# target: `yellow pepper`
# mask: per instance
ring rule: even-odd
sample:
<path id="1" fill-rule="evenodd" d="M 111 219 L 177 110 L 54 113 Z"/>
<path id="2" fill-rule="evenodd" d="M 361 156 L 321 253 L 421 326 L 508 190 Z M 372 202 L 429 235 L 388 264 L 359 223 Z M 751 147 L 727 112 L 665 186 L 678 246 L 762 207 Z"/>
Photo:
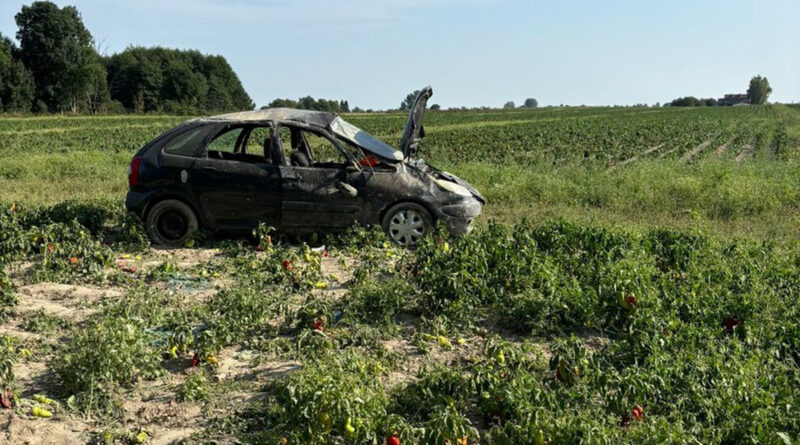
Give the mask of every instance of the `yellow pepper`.
<path id="1" fill-rule="evenodd" d="M 44 395 L 40 394 L 37 394 L 33 396 L 34 400 L 40 403 L 45 404 L 50 404 L 54 401 L 52 399 L 48 398 Z"/>
<path id="2" fill-rule="evenodd" d="M 32 415 L 37 417 L 46 418 L 50 418 L 53 416 L 52 412 L 34 405 L 32 409 Z"/>

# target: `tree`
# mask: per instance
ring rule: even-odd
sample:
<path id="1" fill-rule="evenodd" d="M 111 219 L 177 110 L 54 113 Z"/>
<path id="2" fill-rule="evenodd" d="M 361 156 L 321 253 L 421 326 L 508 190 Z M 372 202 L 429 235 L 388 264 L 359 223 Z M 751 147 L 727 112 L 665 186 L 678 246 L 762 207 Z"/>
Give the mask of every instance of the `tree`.
<path id="1" fill-rule="evenodd" d="M 20 56 L 25 66 L 32 73 L 36 86 L 36 98 L 44 102 L 50 111 L 61 111 L 66 110 L 77 111 L 84 100 L 92 82 L 96 68 L 97 60 L 92 37 L 84 25 L 77 9 L 71 6 L 60 8 L 51 2 L 39 1 L 23 7 L 15 17 L 18 28 L 17 37 L 21 45 Z"/>
<path id="2" fill-rule="evenodd" d="M 422 90 L 416 90 L 413 92 L 408 94 L 405 99 L 401 102 L 400 109 L 401 110 L 411 110 L 412 107 L 416 98 Z"/>
<path id="3" fill-rule="evenodd" d="M 284 107 L 289 108 L 297 108 L 297 102 L 293 100 L 289 99 L 276 99 L 268 104 L 267 108 L 280 108 Z"/>
<path id="4" fill-rule="evenodd" d="M 289 99 L 276 99 L 261 109 L 268 108 L 276 108 L 283 107 L 309 110 L 333 112 L 350 112 L 350 107 L 348 101 L 344 100 L 331 100 L 322 98 L 316 99 L 310 96 L 300 98 L 296 101 Z"/>
<path id="5" fill-rule="evenodd" d="M 505 103 L 503 107 L 505 109 L 512 109 L 516 108 L 515 104 L 513 101 L 509 101 Z"/>
<path id="6" fill-rule="evenodd" d="M 441 110 L 441 106 L 438 104 L 434 104 L 430 106 L 430 110 L 436 111 Z"/>
<path id="7" fill-rule="evenodd" d="M 762 77 L 760 74 L 751 78 L 747 94 L 750 104 L 759 105 L 766 103 L 768 97 L 771 93 L 772 89 L 766 77 Z"/>
<path id="8" fill-rule="evenodd" d="M 207 80 L 203 75 L 199 73 L 183 60 L 177 59 L 171 61 L 164 72 L 163 96 L 165 107 L 167 111 L 184 113 L 185 112 L 192 113 L 205 110 L 205 103 L 208 91 L 208 85 Z"/>
<path id="9" fill-rule="evenodd" d="M 687 96 L 680 98 L 676 99 L 668 103 L 665 103 L 664 106 L 686 107 L 707 106 L 717 106 L 718 104 L 716 99 L 711 98 L 699 99 L 693 96 Z"/>
<path id="10" fill-rule="evenodd" d="M 107 60 L 108 81 L 111 98 L 121 103 L 126 109 L 137 112 L 167 111 L 183 113 L 238 111 L 253 109 L 254 105 L 238 78 L 224 57 L 204 55 L 197 51 L 189 51 L 161 48 L 130 47 L 121 53 L 114 55 Z"/>
<path id="11" fill-rule="evenodd" d="M 84 104 L 86 111 L 92 114 L 97 114 L 106 110 L 111 100 L 107 82 L 107 72 L 105 66 L 99 62 L 99 56 L 97 61 L 89 65 L 91 69 L 88 73 L 89 77 L 86 91 L 85 92 L 85 100 Z"/>
<path id="12" fill-rule="evenodd" d="M 680 98 L 676 99 L 670 102 L 670 106 L 677 107 L 697 106 L 702 102 L 694 96 L 687 96 Z"/>
<path id="13" fill-rule="evenodd" d="M 35 87 L 32 76 L 19 59 L 19 51 L 10 39 L 0 34 L 0 111 L 14 112 L 19 111 L 31 111 L 35 95 Z"/>
<path id="14" fill-rule="evenodd" d="M 538 101 L 534 98 L 527 98 L 522 106 L 524 108 L 537 108 L 538 106 Z"/>

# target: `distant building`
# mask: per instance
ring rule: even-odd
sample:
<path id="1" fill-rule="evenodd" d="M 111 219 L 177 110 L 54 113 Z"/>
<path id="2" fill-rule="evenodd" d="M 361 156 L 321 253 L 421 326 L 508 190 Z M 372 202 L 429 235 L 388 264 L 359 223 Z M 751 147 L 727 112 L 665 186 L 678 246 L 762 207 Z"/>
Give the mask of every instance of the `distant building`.
<path id="1" fill-rule="evenodd" d="M 718 100 L 718 105 L 722 106 L 726 106 L 743 105 L 749 104 L 749 102 L 747 94 L 726 94 L 724 97 Z"/>

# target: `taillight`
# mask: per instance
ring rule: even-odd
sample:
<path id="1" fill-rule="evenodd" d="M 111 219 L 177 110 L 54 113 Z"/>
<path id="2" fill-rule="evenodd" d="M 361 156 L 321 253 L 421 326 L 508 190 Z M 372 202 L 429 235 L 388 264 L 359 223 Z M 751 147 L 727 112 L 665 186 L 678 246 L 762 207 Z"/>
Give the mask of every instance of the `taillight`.
<path id="1" fill-rule="evenodd" d="M 138 184 L 139 180 L 139 168 L 142 158 L 140 157 L 134 157 L 131 162 L 129 166 L 128 172 L 129 186 L 134 187 Z"/>

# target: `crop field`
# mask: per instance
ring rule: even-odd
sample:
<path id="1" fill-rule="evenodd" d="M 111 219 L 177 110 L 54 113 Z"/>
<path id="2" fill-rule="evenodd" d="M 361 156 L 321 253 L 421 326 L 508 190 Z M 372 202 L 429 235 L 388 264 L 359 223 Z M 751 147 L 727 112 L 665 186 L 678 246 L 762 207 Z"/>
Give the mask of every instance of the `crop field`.
<path id="1" fill-rule="evenodd" d="M 445 444 L 794 443 L 800 440 L 800 113 L 795 107 L 770 106 L 723 108 L 575 108 L 428 112 L 422 157 L 474 183 L 489 201 L 474 233 L 453 239 L 440 230 L 412 251 L 393 247 L 378 229 L 358 227 L 344 234 L 287 237 L 260 226 L 249 239 L 226 239 L 203 234 L 182 249 L 155 250 L 123 207 L 128 162 L 136 149 L 185 117 L 141 116 L 0 118 L 0 425 L 0 443 L 72 443 Z M 345 119 L 394 144 L 401 136 L 404 114 L 348 114 Z"/>
<path id="2" fill-rule="evenodd" d="M 754 238 L 797 238 L 800 234 L 797 207 L 798 197 L 800 110 L 782 106 L 745 108 L 566 108 L 502 111 L 428 112 L 425 119 L 427 135 L 421 153 L 429 162 L 461 176 L 474 183 L 490 201 L 487 217 L 510 223 L 526 218 L 533 221 L 564 217 L 587 222 L 608 221 L 634 227 L 661 226 L 710 229 L 713 233 Z M 135 116 L 86 117 L 0 118 L 0 188 L 3 200 L 35 205 L 50 205 L 73 199 L 119 203 L 127 188 L 125 172 L 133 152 L 156 135 L 186 119 L 181 117 Z M 350 114 L 346 119 L 393 144 L 398 142 L 405 123 L 405 114 Z"/>

